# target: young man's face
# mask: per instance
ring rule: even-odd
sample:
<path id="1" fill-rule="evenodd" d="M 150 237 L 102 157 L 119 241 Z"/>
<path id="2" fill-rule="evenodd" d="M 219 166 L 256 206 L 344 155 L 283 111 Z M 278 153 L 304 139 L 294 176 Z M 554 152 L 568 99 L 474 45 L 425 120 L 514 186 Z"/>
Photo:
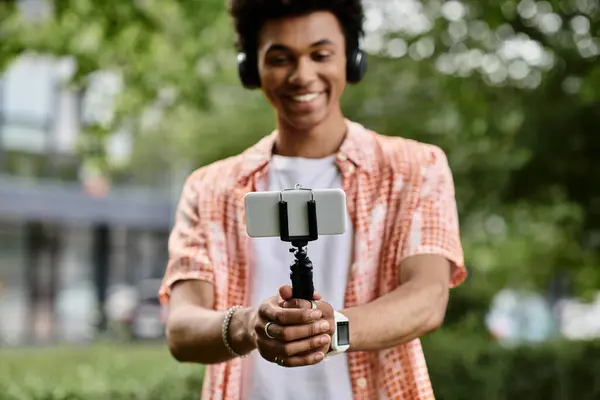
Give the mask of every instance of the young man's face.
<path id="1" fill-rule="evenodd" d="M 290 125 L 299 130 L 308 130 L 325 121 L 331 113 L 339 110 L 339 99 L 346 85 L 346 63 L 345 40 L 341 27 L 335 15 L 329 12 L 316 12 L 307 15 L 268 21 L 259 33 L 258 50 L 259 72 L 263 91 L 277 112 L 280 122 Z"/>

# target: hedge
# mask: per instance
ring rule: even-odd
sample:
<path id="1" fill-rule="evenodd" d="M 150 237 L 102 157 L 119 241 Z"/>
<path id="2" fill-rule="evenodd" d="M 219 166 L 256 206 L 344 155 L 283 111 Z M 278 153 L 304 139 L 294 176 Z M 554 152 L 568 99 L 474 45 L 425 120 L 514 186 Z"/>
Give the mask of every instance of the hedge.
<path id="1" fill-rule="evenodd" d="M 118 400 L 199 399 L 202 382 L 202 366 L 176 364 L 162 345 L 108 345 L 104 344 L 85 348 L 62 348 L 42 350 L 0 350 L 0 400 Z M 488 341 L 453 333 L 439 332 L 423 340 L 429 368 L 437 400 L 543 400 L 600 400 L 600 342 L 567 342 L 508 349 Z"/>
<path id="2" fill-rule="evenodd" d="M 578 342 L 559 341 L 551 343 L 505 348 L 494 342 L 454 333 L 438 332 L 424 339 L 423 343 L 429 370 L 437 400 L 470 400 L 474 399 L 497 400 L 600 400 L 600 341 Z"/>
<path id="3" fill-rule="evenodd" d="M 164 346 L 158 345 L 131 345 L 99 344 L 91 347 L 69 348 L 59 348 L 0 351 L 0 400 L 164 400 L 169 399 L 198 400 L 202 384 L 202 366 L 179 364 L 173 360 Z"/>

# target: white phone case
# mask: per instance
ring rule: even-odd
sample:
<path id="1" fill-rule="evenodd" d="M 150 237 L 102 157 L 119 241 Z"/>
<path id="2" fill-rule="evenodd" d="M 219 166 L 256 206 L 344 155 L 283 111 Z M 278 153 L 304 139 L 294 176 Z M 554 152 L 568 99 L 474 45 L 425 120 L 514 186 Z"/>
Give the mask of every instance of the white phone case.
<path id="1" fill-rule="evenodd" d="M 280 198 L 287 202 L 289 236 L 303 236 L 309 234 L 307 203 L 313 196 L 316 203 L 317 225 L 319 235 L 336 235 L 346 233 L 346 195 L 342 189 L 315 189 L 311 191 L 306 189 L 298 190 L 293 189 L 281 192 L 275 191 L 251 192 L 244 197 L 247 233 L 251 238 L 270 237 L 280 237 L 279 218 L 279 204 Z"/>

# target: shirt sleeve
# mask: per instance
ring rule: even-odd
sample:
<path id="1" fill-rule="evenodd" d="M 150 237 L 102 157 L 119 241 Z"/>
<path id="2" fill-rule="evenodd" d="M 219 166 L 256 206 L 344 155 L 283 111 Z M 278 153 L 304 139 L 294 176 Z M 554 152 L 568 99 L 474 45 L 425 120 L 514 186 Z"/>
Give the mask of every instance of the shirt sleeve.
<path id="1" fill-rule="evenodd" d="M 446 155 L 440 148 L 433 146 L 429 148 L 427 161 L 420 170 L 420 175 L 416 205 L 411 216 L 409 232 L 403 245 L 401 259 L 420 254 L 436 254 L 447 258 L 452 264 L 451 287 L 456 287 L 464 281 L 467 276 L 460 236 L 458 215 L 453 178 Z"/>
<path id="2" fill-rule="evenodd" d="M 159 299 L 162 306 L 169 303 L 172 285 L 178 281 L 194 279 L 212 282 L 214 275 L 207 246 L 207 240 L 206 223 L 201 216 L 199 209 L 200 202 L 198 184 L 202 181 L 193 175 L 187 179 L 177 206 L 174 225 L 169 237 L 168 249 L 169 253 L 169 259 L 159 292 Z"/>

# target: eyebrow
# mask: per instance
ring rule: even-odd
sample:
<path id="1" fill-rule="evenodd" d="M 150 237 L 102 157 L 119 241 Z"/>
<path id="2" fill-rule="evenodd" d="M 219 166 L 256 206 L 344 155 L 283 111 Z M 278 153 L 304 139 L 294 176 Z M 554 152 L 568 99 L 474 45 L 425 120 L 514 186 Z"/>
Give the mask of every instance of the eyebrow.
<path id="1" fill-rule="evenodd" d="M 267 50 L 267 52 L 274 51 L 290 51 L 289 47 L 281 44 L 272 44 Z M 310 47 L 313 48 L 325 45 L 332 45 L 333 43 L 331 40 L 327 39 L 322 39 L 318 41 L 311 44 Z"/>

